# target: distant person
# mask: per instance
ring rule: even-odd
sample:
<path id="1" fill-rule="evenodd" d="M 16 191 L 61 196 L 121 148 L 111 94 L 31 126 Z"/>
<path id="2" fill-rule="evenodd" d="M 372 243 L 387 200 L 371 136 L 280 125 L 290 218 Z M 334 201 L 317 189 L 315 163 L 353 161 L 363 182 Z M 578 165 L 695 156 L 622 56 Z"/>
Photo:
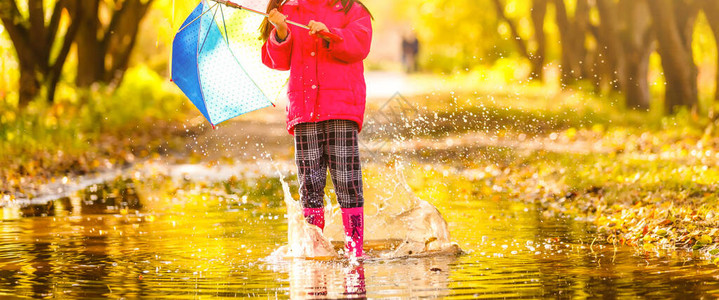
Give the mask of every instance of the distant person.
<path id="1" fill-rule="evenodd" d="M 402 44 L 402 58 L 403 64 L 407 73 L 412 73 L 418 71 L 418 60 L 419 46 L 419 42 L 415 33 L 411 31 L 411 33 L 403 37 Z"/>
<path id="2" fill-rule="evenodd" d="M 300 199 L 306 221 L 320 228 L 324 228 L 324 191 L 328 167 L 330 172 L 342 213 L 348 256 L 363 257 L 364 204 L 361 165 L 358 143 L 358 132 L 362 129 L 366 99 L 366 88 L 363 61 L 369 54 L 372 34 L 371 14 L 359 0 L 272 0 L 268 7 L 269 16 L 262 25 L 262 36 L 265 42 L 262 48 L 262 62 L 273 69 L 290 71 L 288 90 L 287 129 L 295 138 L 295 157 L 298 173 Z M 293 20 L 309 20 L 309 31 L 298 27 L 288 27 L 286 18 Z M 335 33 L 340 39 L 324 39 L 322 32 Z"/>

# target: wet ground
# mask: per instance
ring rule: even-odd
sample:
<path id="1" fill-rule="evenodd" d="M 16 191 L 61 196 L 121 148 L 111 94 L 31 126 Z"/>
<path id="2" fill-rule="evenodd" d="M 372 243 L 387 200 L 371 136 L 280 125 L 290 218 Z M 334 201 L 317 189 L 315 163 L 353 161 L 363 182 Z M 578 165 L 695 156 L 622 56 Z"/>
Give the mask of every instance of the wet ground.
<path id="1" fill-rule="evenodd" d="M 175 168 L 176 173 L 156 173 L 152 176 L 137 171 L 102 184 L 94 184 L 67 197 L 30 206 L 5 206 L 0 224 L 0 295 L 45 298 L 191 298 L 256 297 L 260 298 L 421 297 L 491 298 L 590 297 L 713 298 L 719 296 L 719 271 L 715 266 L 692 258 L 692 253 L 670 253 L 660 257 L 638 255 L 630 248 L 613 246 L 594 239 L 594 229 L 585 222 L 546 216 L 532 204 L 481 197 L 442 198 L 434 202 L 448 222 L 453 240 L 466 252 L 461 255 L 442 255 L 417 258 L 371 259 L 358 263 L 343 260 L 327 261 L 305 260 L 267 260 L 268 256 L 287 241 L 287 224 L 279 179 L 249 167 L 237 167 L 235 172 L 219 170 L 195 177 L 188 175 L 194 166 L 187 165 Z M 454 194 L 471 182 L 448 176 L 444 190 Z M 437 187 L 427 186 L 418 191 L 420 195 Z M 408 170 L 408 180 L 412 181 L 414 171 Z"/>
<path id="2" fill-rule="evenodd" d="M 379 113 L 387 102 L 401 105 L 401 99 L 389 100 L 404 84 L 401 77 L 384 74 L 371 74 L 377 77 L 369 82 L 375 98 L 371 101 L 368 120 L 375 120 L 364 134 L 365 183 L 379 188 L 387 184 L 381 177 L 389 161 L 398 159 L 408 162 L 405 176 L 416 195 L 437 207 L 448 223 L 452 239 L 465 252 L 460 255 L 438 255 L 384 259 L 373 258 L 357 263 L 342 259 L 328 261 L 300 259 L 284 260 L 268 259 L 271 253 L 287 243 L 287 219 L 278 172 L 286 175 L 296 194 L 292 157 L 292 139 L 284 131 L 282 109 L 266 110 L 244 116 L 213 131 L 206 127 L 188 141 L 186 155 L 161 157 L 130 168 L 92 177 L 61 179 L 45 188 L 40 197 L 0 203 L 0 297 L 97 299 L 172 298 L 410 298 L 428 297 L 467 298 L 675 298 L 719 298 L 719 268 L 689 252 L 641 252 L 626 246 L 615 246 L 597 238 L 596 229 L 590 223 L 547 212 L 535 204 L 506 197 L 480 176 L 466 176 L 446 170 L 448 165 L 467 165 L 466 158 L 474 160 L 468 169 L 492 164 L 491 160 L 512 159 L 507 150 L 569 152 L 590 147 L 526 141 L 506 141 L 474 131 L 464 136 L 423 137 L 394 143 L 382 139 L 382 122 L 393 122 Z M 407 146 L 409 154 L 391 157 L 384 154 L 403 152 L 397 146 Z M 368 206 L 380 195 L 367 188 Z M 478 173 L 497 171 L 479 168 Z"/>

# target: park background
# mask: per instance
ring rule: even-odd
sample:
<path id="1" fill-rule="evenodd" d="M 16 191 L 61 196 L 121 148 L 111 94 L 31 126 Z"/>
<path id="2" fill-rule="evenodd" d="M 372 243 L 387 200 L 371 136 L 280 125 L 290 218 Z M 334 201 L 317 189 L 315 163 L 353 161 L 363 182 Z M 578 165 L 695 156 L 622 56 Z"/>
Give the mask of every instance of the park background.
<path id="1" fill-rule="evenodd" d="M 543 218 L 574 218 L 593 225 L 590 237 L 609 245 L 625 246 L 638 253 L 665 256 L 675 250 L 688 251 L 694 259 L 719 264 L 719 218 L 716 214 L 719 152 L 718 120 L 719 2 L 711 0 L 405 0 L 391 1 L 365 0 L 374 17 L 373 49 L 365 62 L 369 87 L 368 116 L 370 130 L 362 133 L 366 152 L 380 152 L 381 166 L 403 161 L 410 165 L 407 181 L 417 194 L 449 213 L 449 226 L 461 236 L 470 234 L 463 225 L 452 222 L 452 201 L 460 199 L 531 203 L 541 208 Z M 71 183 L 85 176 L 154 161 L 186 162 L 217 166 L 270 157 L 278 161 L 292 161 L 292 141 L 284 129 L 282 109 L 247 114 L 213 130 L 169 78 L 171 44 L 174 33 L 196 2 L 180 0 L 5 0 L 0 5 L 0 201 L 7 204 L 48 195 L 48 186 Z M 409 71 L 402 45 L 403 38 L 418 38 L 417 69 Z M 404 105 L 402 115 L 388 117 L 383 105 L 390 103 Z M 12 218 L 42 215 L 39 211 L 4 212 Z M 487 224 L 504 217 L 491 214 L 476 224 Z M 252 194 L 266 200 L 278 195 L 274 192 Z M 378 176 L 382 172 L 371 168 L 368 176 Z M 227 185 L 247 185 L 232 179 Z"/>

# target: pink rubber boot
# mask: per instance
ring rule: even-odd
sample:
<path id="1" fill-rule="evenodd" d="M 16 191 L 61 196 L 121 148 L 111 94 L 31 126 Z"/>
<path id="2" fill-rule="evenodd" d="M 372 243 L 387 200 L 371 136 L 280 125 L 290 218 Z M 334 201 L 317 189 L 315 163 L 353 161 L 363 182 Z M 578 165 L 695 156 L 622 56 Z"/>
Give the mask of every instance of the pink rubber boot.
<path id="1" fill-rule="evenodd" d="M 324 228 L 325 223 L 324 210 L 323 208 L 303 208 L 303 213 L 308 223 L 316 226 L 323 230 Z"/>
<path id="2" fill-rule="evenodd" d="M 363 256 L 363 240 L 364 220 L 363 207 L 357 207 L 355 208 L 342 208 L 342 216 L 344 228 L 346 244 L 346 249 L 349 256 L 353 256 L 358 258 Z"/>

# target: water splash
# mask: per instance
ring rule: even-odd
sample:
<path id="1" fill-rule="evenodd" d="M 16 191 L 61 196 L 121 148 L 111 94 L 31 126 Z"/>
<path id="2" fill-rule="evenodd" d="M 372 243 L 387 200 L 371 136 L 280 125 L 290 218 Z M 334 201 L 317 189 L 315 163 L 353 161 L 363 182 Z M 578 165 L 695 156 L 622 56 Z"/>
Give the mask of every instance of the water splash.
<path id="1" fill-rule="evenodd" d="M 300 204 L 292 196 L 288 185 L 280 173 L 280 179 L 284 194 L 284 201 L 287 208 L 288 230 L 288 245 L 283 246 L 274 251 L 270 256 L 276 258 L 334 258 L 338 256 L 329 240 L 323 235 L 321 230 L 317 226 L 311 225 L 305 221 Z"/>
<path id="2" fill-rule="evenodd" d="M 365 251 L 368 258 L 389 259 L 403 257 L 413 257 L 443 255 L 458 255 L 462 252 L 458 245 L 451 241 L 447 223 L 437 209 L 430 203 L 417 197 L 408 186 L 402 174 L 403 169 L 399 164 L 393 172 L 383 172 L 378 184 L 366 184 L 365 194 L 368 199 L 365 209 Z M 335 249 L 342 248 L 345 241 L 340 206 L 328 199 L 325 209 L 326 222 L 324 233 L 317 227 L 305 222 L 299 202 L 292 198 L 288 185 L 281 176 L 280 178 L 284 192 L 284 200 L 287 207 L 288 229 L 288 245 L 279 248 L 269 257 L 274 258 L 294 258 L 298 257 L 311 258 L 334 258 L 339 256 Z"/>
<path id="3" fill-rule="evenodd" d="M 443 255 L 456 255 L 462 252 L 458 245 L 452 242 L 447 223 L 438 210 L 430 203 L 417 197 L 406 182 L 403 174 L 404 168 L 399 162 L 395 167 L 380 173 L 377 181 L 369 182 L 365 185 L 365 196 L 367 205 L 365 207 L 365 247 L 368 251 L 368 256 L 386 259 L 392 258 Z M 341 213 L 338 205 L 331 205 L 326 208 L 327 220 L 324 233 L 331 241 L 342 241 L 343 235 L 343 229 L 341 221 Z"/>

